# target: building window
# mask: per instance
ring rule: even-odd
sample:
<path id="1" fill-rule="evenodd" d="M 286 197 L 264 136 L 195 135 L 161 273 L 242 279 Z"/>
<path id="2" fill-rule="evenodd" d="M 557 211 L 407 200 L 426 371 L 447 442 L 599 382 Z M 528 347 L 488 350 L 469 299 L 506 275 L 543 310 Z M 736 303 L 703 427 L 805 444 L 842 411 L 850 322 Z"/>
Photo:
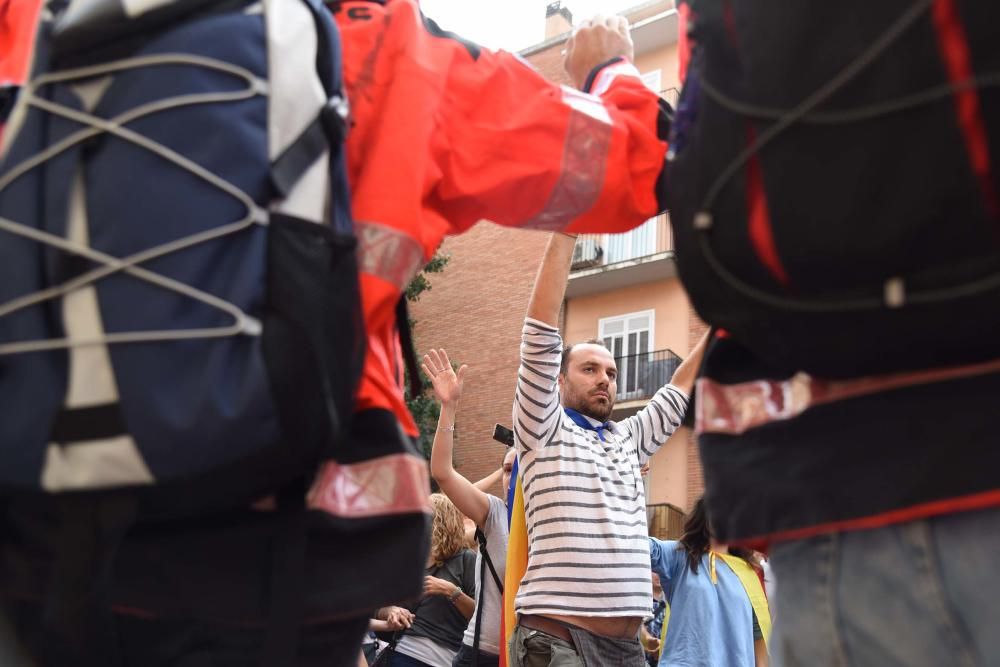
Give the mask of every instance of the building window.
<path id="1" fill-rule="evenodd" d="M 599 337 L 611 352 L 618 367 L 618 390 L 617 399 L 622 400 L 644 397 L 645 391 L 641 379 L 652 361 L 652 348 L 655 314 L 652 310 L 599 319 Z"/>
<path id="2" fill-rule="evenodd" d="M 640 74 L 640 77 L 644 85 L 646 85 L 649 89 L 658 94 L 661 92 L 661 70 L 657 69 L 652 71 Z"/>
<path id="3" fill-rule="evenodd" d="M 654 254 L 656 247 L 657 225 L 657 218 L 653 217 L 631 231 L 619 234 L 608 234 L 605 245 L 605 263 L 610 264 L 634 259 Z"/>

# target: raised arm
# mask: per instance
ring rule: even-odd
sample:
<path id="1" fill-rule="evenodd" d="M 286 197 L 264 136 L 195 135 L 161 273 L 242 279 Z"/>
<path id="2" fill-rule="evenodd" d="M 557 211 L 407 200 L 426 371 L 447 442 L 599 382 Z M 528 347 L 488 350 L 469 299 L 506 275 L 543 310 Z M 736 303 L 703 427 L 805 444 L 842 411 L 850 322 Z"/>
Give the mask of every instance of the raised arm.
<path id="1" fill-rule="evenodd" d="M 430 198 L 455 231 L 460 231 L 485 218 L 499 224 L 552 231 L 593 232 L 624 232 L 639 225 L 666 207 L 663 173 L 671 115 L 668 104 L 643 85 L 637 69 L 629 62 L 633 48 L 625 18 L 597 18 L 582 25 L 568 43 L 566 68 L 578 90 L 548 81 L 516 55 L 484 51 L 475 59 L 455 58 L 448 85 L 460 93 L 452 95 L 440 113 L 440 178 Z"/>
<path id="2" fill-rule="evenodd" d="M 700 369 L 709 337 L 710 331 L 705 333 L 674 373 L 669 384 L 671 384 L 690 396 L 692 392 L 698 371 Z"/>
<path id="3" fill-rule="evenodd" d="M 472 484 L 476 488 L 484 492 L 491 488 L 502 479 L 503 471 L 503 467 L 501 466 L 485 477 Z"/>
<path id="4" fill-rule="evenodd" d="M 565 292 L 577 236 L 561 233 L 555 233 L 550 238 L 537 275 L 527 311 L 527 317 L 554 327 L 558 327 L 558 318 Z"/>
<path id="5" fill-rule="evenodd" d="M 461 396 L 467 367 L 463 365 L 456 374 L 452 367 L 445 349 L 430 351 L 423 359 L 423 370 L 432 381 L 435 393 L 441 404 L 441 409 L 431 455 L 431 474 L 443 492 L 454 504 L 460 512 L 471 519 L 481 528 L 484 524 L 489 512 L 489 500 L 486 493 L 478 488 L 455 470 L 453 465 L 454 427 L 458 403 Z"/>
<path id="6" fill-rule="evenodd" d="M 561 424 L 561 409 L 557 384 L 562 348 L 562 342 L 556 325 L 567 282 L 575 240 L 571 235 L 557 233 L 550 236 L 534 285 L 522 334 L 521 357 L 513 411 L 513 424 L 519 447 L 530 449 L 544 446 L 553 439 Z"/>
<path id="7" fill-rule="evenodd" d="M 688 408 L 696 376 L 701 364 L 708 337 L 707 332 L 693 348 L 687 357 L 675 371 L 669 383 L 659 389 L 647 405 L 631 417 L 621 422 L 620 426 L 633 434 L 637 446 L 636 451 L 640 465 L 645 464 L 680 426 Z"/>

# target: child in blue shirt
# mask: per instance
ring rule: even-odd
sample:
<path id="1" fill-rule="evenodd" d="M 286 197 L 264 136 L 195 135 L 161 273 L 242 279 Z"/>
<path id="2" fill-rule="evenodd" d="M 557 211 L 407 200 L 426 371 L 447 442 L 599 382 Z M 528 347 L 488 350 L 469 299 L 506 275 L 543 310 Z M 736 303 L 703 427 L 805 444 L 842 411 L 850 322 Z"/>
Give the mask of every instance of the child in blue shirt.
<path id="1" fill-rule="evenodd" d="M 754 574 L 759 568 L 750 550 L 725 547 L 712 538 L 703 503 L 699 499 L 685 524 L 684 534 L 680 541 L 666 541 L 650 538 L 651 567 L 659 576 L 670 609 L 665 622 L 667 630 L 658 665 L 662 667 L 767 667 L 768 659 L 762 626 L 770 627 L 769 613 L 759 580 Z M 766 615 L 765 624 L 758 623 L 758 612 Z M 758 611 L 751 602 L 751 593 L 757 602 Z"/>

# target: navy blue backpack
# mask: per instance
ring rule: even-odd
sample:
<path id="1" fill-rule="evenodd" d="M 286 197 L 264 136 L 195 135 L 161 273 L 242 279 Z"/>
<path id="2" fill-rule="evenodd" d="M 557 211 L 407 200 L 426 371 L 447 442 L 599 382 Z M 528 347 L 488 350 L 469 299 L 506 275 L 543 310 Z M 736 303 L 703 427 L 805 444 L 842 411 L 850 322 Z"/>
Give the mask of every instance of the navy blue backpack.
<path id="1" fill-rule="evenodd" d="M 73 3 L 41 23 L 32 72 L 8 121 L 0 178 L 0 494 L 79 494 L 129 489 L 138 501 L 138 517 L 175 517 L 246 505 L 314 471 L 343 433 L 360 373 L 365 345 L 342 143 L 348 108 L 341 88 L 339 33 L 323 5 L 311 0 L 90 0 Z"/>
<path id="2" fill-rule="evenodd" d="M 5 131 L 0 183 L 0 499 L 38 496 L 66 510 L 56 540 L 56 570 L 76 570 L 65 581 L 107 578 L 115 542 L 135 523 L 189 517 L 245 506 L 272 495 L 303 508 L 304 491 L 321 462 L 332 457 L 343 440 L 363 362 L 364 334 L 343 150 L 348 114 L 340 77 L 340 43 L 335 25 L 323 6 L 311 0 L 85 0 L 44 16 L 36 41 L 31 80 L 24 86 Z M 101 544 L 75 545 L 85 526 L 112 532 Z M 81 602 L 60 626 L 72 630 L 94 604 Z M 287 536 L 302 558 L 302 509 Z M 90 584 L 99 598 L 107 583 Z"/>
<path id="3" fill-rule="evenodd" d="M 101 642 L 112 636 L 109 592 L 115 549 L 132 525 L 240 508 L 273 495 L 279 509 L 265 664 L 283 664 L 294 649 L 304 587 L 305 491 L 319 465 L 342 448 L 362 367 L 365 341 L 343 149 L 349 109 L 342 89 L 339 34 L 327 10 L 316 0 L 81 0 L 49 4 L 38 29 L 31 78 L 22 90 L 5 127 L 0 180 L 0 499 L 37 499 L 57 508 L 53 588 L 47 594 L 49 636 L 61 647 L 55 662 L 101 651 Z"/>

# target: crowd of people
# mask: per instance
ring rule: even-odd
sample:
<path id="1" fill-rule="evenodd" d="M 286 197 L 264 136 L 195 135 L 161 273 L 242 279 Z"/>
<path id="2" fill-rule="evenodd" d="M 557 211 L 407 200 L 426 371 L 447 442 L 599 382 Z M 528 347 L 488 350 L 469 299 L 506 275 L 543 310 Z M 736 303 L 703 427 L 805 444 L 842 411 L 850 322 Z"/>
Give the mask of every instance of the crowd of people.
<path id="1" fill-rule="evenodd" d="M 852 21 L 828 22 L 858 41 L 841 50 L 859 59 L 842 71 L 818 58 L 829 84 L 815 91 L 788 76 L 786 110 L 728 100 L 703 73 L 758 73 L 730 51 L 746 44 L 764 50 L 776 20 L 750 20 L 741 3 L 680 2 L 682 67 L 694 70 L 676 112 L 640 81 L 627 20 L 600 15 L 575 27 L 563 64 L 574 87 L 554 85 L 515 55 L 484 49 L 440 28 L 413 0 L 267 0 L 259 2 L 0 0 L 0 71 L 4 77 L 0 195 L 6 261 L 0 312 L 0 389 L 10 411 L 0 423 L 0 661 L 8 665 L 425 665 L 740 667 L 816 665 L 991 665 L 1000 662 L 995 555 L 1000 549 L 1000 461 L 991 419 L 1000 380 L 996 342 L 955 323 L 971 346 L 924 344 L 911 366 L 892 342 L 929 320 L 908 308 L 995 292 L 995 276 L 938 295 L 934 277 L 886 274 L 876 314 L 902 313 L 908 326 L 870 337 L 884 353 L 816 377 L 789 360 L 809 347 L 807 319 L 820 308 L 790 285 L 772 223 L 788 212 L 769 203 L 763 145 L 798 121 L 825 128 L 936 105 L 957 160 L 956 179 L 877 192 L 887 218 L 959 213 L 993 233 L 958 239 L 985 252 L 961 268 L 976 276 L 996 265 L 995 120 L 996 93 L 981 71 L 996 47 L 968 36 L 1000 19 L 993 4 L 937 0 L 849 3 Z M 130 422 L 122 361 L 107 351 L 119 342 L 101 324 L 124 309 L 99 308 L 93 285 L 114 272 L 150 278 L 148 247 L 123 260 L 90 248 L 88 206 L 107 212 L 122 192 L 85 193 L 82 167 L 118 141 L 146 150 L 192 174 L 244 204 L 252 231 L 335 229 L 350 204 L 350 241 L 318 232 L 245 254 L 293 264 L 329 250 L 314 266 L 328 267 L 335 248 L 354 260 L 347 280 L 320 288 L 292 270 L 282 298 L 357 293 L 357 329 L 337 321 L 337 345 L 355 352 L 359 377 L 347 419 L 340 420 L 330 378 L 309 375 L 340 348 L 301 361 L 310 322 L 284 321 L 285 349 L 253 362 L 266 390 L 304 386 L 296 406 L 313 412 L 289 431 L 322 441 L 324 457 L 304 474 L 191 511 L 141 514 L 130 493 L 158 481 Z M 551 233 L 525 316 L 511 417 L 515 441 L 492 476 L 473 484 L 453 467 L 455 421 L 467 371 L 437 348 L 422 363 L 441 407 L 429 471 L 442 492 L 431 495 L 403 385 L 408 336 L 405 287 L 448 235 L 460 234 L 480 220 Z M 577 234 L 625 232 L 670 207 L 680 245 L 701 250 L 681 259 L 682 278 L 713 326 L 646 406 L 627 419 L 612 421 L 619 372 L 613 354 L 597 340 L 564 343 L 557 326 Z M 649 537 L 643 468 L 693 411 L 707 488 L 676 541 Z M 126 57 L 165 35 L 181 54 L 171 85 L 205 85 L 179 63 L 248 82 L 247 91 L 189 91 L 101 118 L 101 101 L 117 71 L 156 69 L 171 54 Z M 911 67 L 889 67 L 857 95 L 890 88 L 896 100 L 815 109 L 904 37 L 948 81 L 920 93 L 894 85 Z M 239 120 L 169 149 L 144 135 L 168 127 L 158 116 L 176 102 L 247 104 Z M 746 226 L 726 239 L 757 254 L 761 285 L 780 284 L 780 299 L 739 281 L 714 254 L 709 234 L 746 212 Z M 247 315 L 224 341 L 275 352 L 271 314 L 251 295 Z M 241 381 L 232 381 L 219 412 L 251 405 L 250 418 L 228 425 L 252 437 L 266 431 L 265 398 L 243 396 Z M 696 289 L 721 281 L 735 305 L 744 298 L 797 312 L 800 319 L 749 309 L 732 317 Z M 249 149 L 233 169 L 252 197 L 193 159 L 208 155 L 212 168 L 235 160 L 212 152 L 216 140 Z M 296 52 L 302 96 L 281 96 L 282 58 L 267 48 Z M 902 216 L 891 206 L 909 190 L 943 191 L 940 200 Z M 197 434 L 204 411 L 170 412 L 181 433 Z M 272 135 L 267 117 L 299 111 L 296 128 Z M 724 140 L 737 142 L 737 162 L 708 165 Z M 769 598 L 759 550 L 766 550 L 780 591 Z M 192 327 L 181 332 L 190 351 L 215 341 Z M 234 127 L 262 140 L 256 154 L 226 132 Z M 142 332 L 126 346 L 182 345 Z M 22 311 L 55 298 L 74 303 L 27 316 Z M 806 25 L 812 8 L 788 7 L 790 25 Z M 158 285 L 201 298 L 203 291 L 162 278 Z M 26 332 L 54 330 L 66 340 L 28 340 Z M 729 121 L 722 108 L 771 126 Z M 87 127 L 61 139 L 55 130 L 76 122 Z M 247 464 L 248 477 L 267 478 L 270 469 Z M 231 19 L 225 39 L 204 38 Z M 744 172 L 746 191 L 726 184 Z M 328 90 L 335 68 L 344 90 Z M 486 493 L 499 478 L 503 497 Z"/>
<path id="2" fill-rule="evenodd" d="M 554 324 L 563 298 L 575 236 L 555 233 L 549 242 L 528 308 L 513 412 L 515 445 L 505 452 L 501 471 L 503 498 L 508 498 L 513 460 L 518 460 L 528 538 L 528 557 L 515 600 L 517 624 L 508 637 L 501 635 L 501 603 L 509 525 L 505 500 L 488 494 L 457 472 L 453 465 L 455 421 L 468 367 L 454 368 L 446 350 L 430 350 L 422 365 L 441 407 L 431 455 L 431 475 L 442 490 L 482 533 L 475 582 L 476 605 L 466 616 L 465 640 L 459 652 L 415 655 L 394 642 L 385 648 L 387 664 L 416 664 L 429 667 L 499 664 L 502 651 L 508 665 L 642 665 L 652 660 L 661 665 L 723 665 L 741 667 L 769 665 L 764 639 L 771 622 L 757 559 L 748 549 L 729 547 L 713 538 L 700 500 L 691 513 L 680 542 L 664 542 L 648 537 L 642 469 L 682 422 L 706 342 L 704 337 L 657 395 L 634 416 L 620 422 L 610 421 L 617 394 L 617 367 L 611 352 L 596 340 L 564 347 Z M 418 628 L 424 601 L 442 593 L 435 588 L 426 590 L 416 614 Z M 653 580 L 665 583 L 657 595 L 651 595 Z M 484 577 L 486 562 L 497 575 Z M 459 597 L 457 580 L 450 589 Z M 441 504 L 435 501 L 435 523 Z"/>

